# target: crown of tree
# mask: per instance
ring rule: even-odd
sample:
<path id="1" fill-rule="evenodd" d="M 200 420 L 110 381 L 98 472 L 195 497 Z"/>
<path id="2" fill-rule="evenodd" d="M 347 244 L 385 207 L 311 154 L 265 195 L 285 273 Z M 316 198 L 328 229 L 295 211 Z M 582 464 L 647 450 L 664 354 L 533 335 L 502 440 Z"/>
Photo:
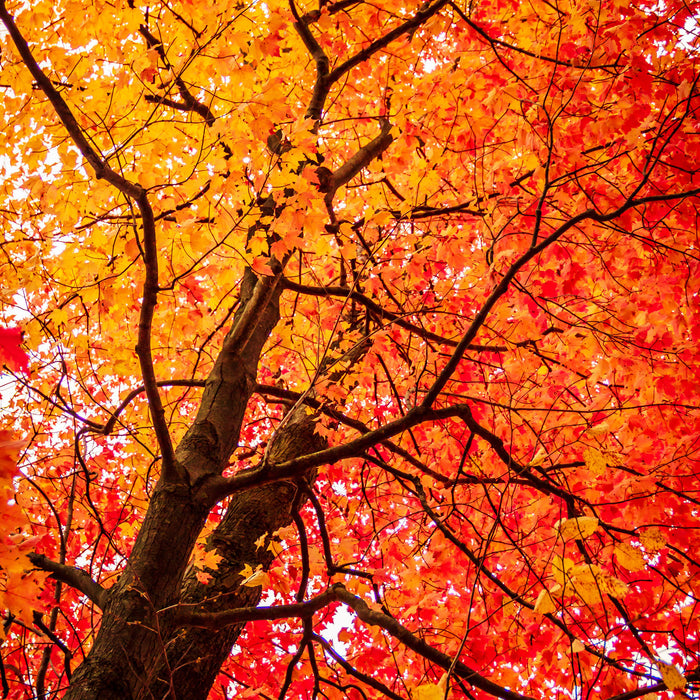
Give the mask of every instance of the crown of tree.
<path id="1" fill-rule="evenodd" d="M 2 697 L 76 700 L 373 699 L 411 700 L 699 698 L 700 310 L 700 33 L 698 1 L 565 0 L 289 1 L 117 0 L 0 0 L 0 275 L 0 491 L 0 608 L 3 612 Z"/>

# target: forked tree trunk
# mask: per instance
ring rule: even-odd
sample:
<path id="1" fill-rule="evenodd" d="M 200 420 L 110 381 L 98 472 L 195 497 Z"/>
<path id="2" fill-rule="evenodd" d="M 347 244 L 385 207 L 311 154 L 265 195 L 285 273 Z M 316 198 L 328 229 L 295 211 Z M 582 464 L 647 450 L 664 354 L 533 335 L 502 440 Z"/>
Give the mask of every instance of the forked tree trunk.
<path id="1" fill-rule="evenodd" d="M 187 567 L 194 544 L 207 518 L 208 509 L 198 503 L 196 483 L 208 475 L 221 474 L 237 442 L 248 402 L 254 388 L 258 361 L 263 346 L 278 320 L 279 289 L 263 296 L 257 293 L 270 279 L 257 281 L 249 270 L 241 285 L 241 303 L 233 324 L 205 387 L 197 417 L 176 451 L 176 461 L 186 469 L 192 483 L 157 483 L 133 550 L 123 574 L 109 592 L 101 623 L 92 648 L 84 661 L 76 670 L 64 698 L 68 700 L 133 700 L 155 697 L 151 690 L 158 678 L 167 678 L 167 686 L 157 697 L 206 698 L 208 690 L 203 681 L 190 693 L 173 695 L 166 650 L 169 645 L 179 649 L 174 639 L 178 631 L 164 627 L 164 619 L 154 613 L 179 601 Z M 271 484 L 264 496 L 261 491 L 241 494 L 238 508 L 232 505 L 230 518 L 236 522 L 236 511 L 246 520 L 232 526 L 231 551 L 239 551 L 242 558 L 246 557 L 261 527 L 249 526 L 255 502 L 273 502 L 277 493 L 282 510 L 294 486 Z M 187 660 L 176 661 L 178 683 L 186 673 Z M 195 584 L 188 578 L 185 586 L 190 595 L 197 595 Z M 252 311 L 253 323 L 241 333 L 240 324 L 250 321 Z M 258 595 L 253 589 L 240 594 L 245 596 Z M 275 525 L 264 523 L 263 531 Z M 218 642 L 221 649 L 229 642 Z"/>
<path id="2" fill-rule="evenodd" d="M 274 482 L 234 495 L 219 526 L 209 536 L 207 544 L 223 557 L 208 584 L 204 585 L 197 580 L 195 570 L 190 570 L 184 581 L 182 602 L 192 604 L 205 602 L 201 609 L 213 611 L 256 605 L 260 601 L 261 588 L 241 586 L 243 579 L 239 572 L 249 563 L 254 570 L 260 563 L 267 570 L 274 557 L 266 545 L 258 546 L 256 541 L 292 523 L 293 509 L 305 500 L 299 497 L 297 486 L 290 482 Z M 162 665 L 159 679 L 144 698 L 165 698 L 181 700 L 204 700 L 241 631 L 243 625 L 232 625 L 219 631 L 192 628 L 177 630 L 167 644 L 167 665 Z M 326 445 L 318 434 L 314 433 L 314 423 L 301 411 L 276 434 L 268 455 L 273 464 L 323 449 Z"/>

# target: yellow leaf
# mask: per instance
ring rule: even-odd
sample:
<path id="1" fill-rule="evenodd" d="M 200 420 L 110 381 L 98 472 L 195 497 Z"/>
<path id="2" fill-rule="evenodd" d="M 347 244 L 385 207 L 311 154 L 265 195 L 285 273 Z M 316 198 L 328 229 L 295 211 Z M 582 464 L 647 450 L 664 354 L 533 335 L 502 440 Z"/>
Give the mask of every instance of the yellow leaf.
<path id="1" fill-rule="evenodd" d="M 552 567 L 553 573 L 559 585 L 563 586 L 567 583 L 569 571 L 573 568 L 574 564 L 572 560 L 555 555 L 553 559 Z"/>
<path id="2" fill-rule="evenodd" d="M 416 688 L 413 694 L 414 700 L 443 700 L 444 696 L 444 691 L 440 689 L 438 685 L 433 683 L 420 686 Z"/>
<path id="3" fill-rule="evenodd" d="M 544 447 L 540 447 L 537 452 L 528 466 L 536 466 L 541 464 L 545 460 L 548 455 L 547 451 Z"/>
<path id="4" fill-rule="evenodd" d="M 605 572 L 598 566 L 594 564 L 579 564 L 570 568 L 567 572 L 570 581 L 577 595 L 588 604 L 593 605 L 601 601 L 601 596 L 607 594 L 621 599 L 628 593 L 628 586 L 624 582 Z"/>
<path id="5" fill-rule="evenodd" d="M 447 674 L 444 674 L 438 684 L 432 683 L 425 684 L 416 688 L 412 694 L 413 700 L 443 700 L 447 681 Z"/>
<path id="6" fill-rule="evenodd" d="M 666 542 L 665 539 L 658 528 L 653 527 L 646 530 L 646 532 L 640 536 L 640 540 L 645 550 L 651 552 L 655 552 L 666 546 Z"/>
<path id="7" fill-rule="evenodd" d="M 606 471 L 607 467 L 606 459 L 602 452 L 595 448 L 586 448 L 583 452 L 583 458 L 587 468 L 595 475 L 601 475 Z"/>
<path id="8" fill-rule="evenodd" d="M 255 587 L 265 585 L 269 582 L 269 578 L 266 572 L 262 571 L 262 566 L 260 565 L 253 571 L 252 567 L 247 563 L 239 573 L 244 579 L 241 584 L 242 586 L 251 587 Z"/>
<path id="9" fill-rule="evenodd" d="M 620 429 L 624 425 L 625 421 L 621 413 L 615 415 L 611 415 L 604 421 L 594 426 L 588 430 L 588 433 L 592 435 L 600 435 L 614 432 Z M 640 324 L 645 322 L 640 320 Z"/>
<path id="10" fill-rule="evenodd" d="M 573 641 L 571 648 L 572 653 L 579 653 L 585 650 L 585 646 L 579 639 Z"/>
<path id="11" fill-rule="evenodd" d="M 554 525 L 559 531 L 563 540 L 578 539 L 584 540 L 594 533 L 598 529 L 599 523 L 597 518 L 590 516 L 584 516 L 575 518 L 560 520 Z"/>
<path id="12" fill-rule="evenodd" d="M 267 548 L 267 550 L 271 552 L 275 558 L 282 552 L 282 547 L 279 542 L 275 540 L 271 540 Z"/>
<path id="13" fill-rule="evenodd" d="M 629 586 L 621 580 L 608 574 L 603 574 L 599 579 L 602 589 L 607 593 L 616 598 L 622 598 L 629 592 Z"/>
<path id="14" fill-rule="evenodd" d="M 386 210 L 378 210 L 371 218 L 372 222 L 379 226 L 383 226 L 389 223 L 394 220 L 394 216 L 390 211 Z"/>
<path id="15" fill-rule="evenodd" d="M 646 563 L 642 552 L 628 543 L 622 543 L 615 546 L 615 554 L 618 563 L 629 571 L 640 571 L 645 567 Z"/>
<path id="16" fill-rule="evenodd" d="M 197 255 L 208 252 L 212 245 L 211 238 L 207 231 L 200 225 L 192 225 L 189 227 L 189 243 L 193 253 Z"/>
<path id="17" fill-rule="evenodd" d="M 687 682 L 685 678 L 674 665 L 657 660 L 656 663 L 662 677 L 663 681 L 669 690 L 683 690 L 686 686 Z"/>
<path id="18" fill-rule="evenodd" d="M 556 606 L 554 601 L 548 589 L 543 589 L 539 594 L 534 607 L 534 612 L 544 615 L 555 612 Z"/>

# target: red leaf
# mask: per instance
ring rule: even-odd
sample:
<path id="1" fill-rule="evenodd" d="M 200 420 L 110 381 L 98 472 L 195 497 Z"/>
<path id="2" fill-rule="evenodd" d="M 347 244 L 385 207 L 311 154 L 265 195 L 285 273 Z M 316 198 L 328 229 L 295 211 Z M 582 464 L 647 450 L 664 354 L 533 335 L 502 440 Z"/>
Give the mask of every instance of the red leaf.
<path id="1" fill-rule="evenodd" d="M 22 350 L 21 345 L 23 334 L 19 328 L 0 328 L 0 361 L 6 365 L 11 370 L 28 372 L 28 355 Z"/>

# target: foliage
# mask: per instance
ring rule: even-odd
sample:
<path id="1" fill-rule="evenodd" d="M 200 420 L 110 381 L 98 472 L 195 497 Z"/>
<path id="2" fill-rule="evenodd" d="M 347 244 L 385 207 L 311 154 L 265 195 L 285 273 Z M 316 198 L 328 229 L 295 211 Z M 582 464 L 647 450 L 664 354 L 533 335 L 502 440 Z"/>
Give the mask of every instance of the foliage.
<path id="1" fill-rule="evenodd" d="M 4 368 L 0 480 L 2 503 L 0 603 L 7 609 L 2 650 L 4 696 L 12 698 L 569 698 L 698 697 L 700 367 L 699 268 L 700 38 L 698 2 L 454 0 L 276 2 L 0 0 L 2 265 L 0 353 Z"/>

